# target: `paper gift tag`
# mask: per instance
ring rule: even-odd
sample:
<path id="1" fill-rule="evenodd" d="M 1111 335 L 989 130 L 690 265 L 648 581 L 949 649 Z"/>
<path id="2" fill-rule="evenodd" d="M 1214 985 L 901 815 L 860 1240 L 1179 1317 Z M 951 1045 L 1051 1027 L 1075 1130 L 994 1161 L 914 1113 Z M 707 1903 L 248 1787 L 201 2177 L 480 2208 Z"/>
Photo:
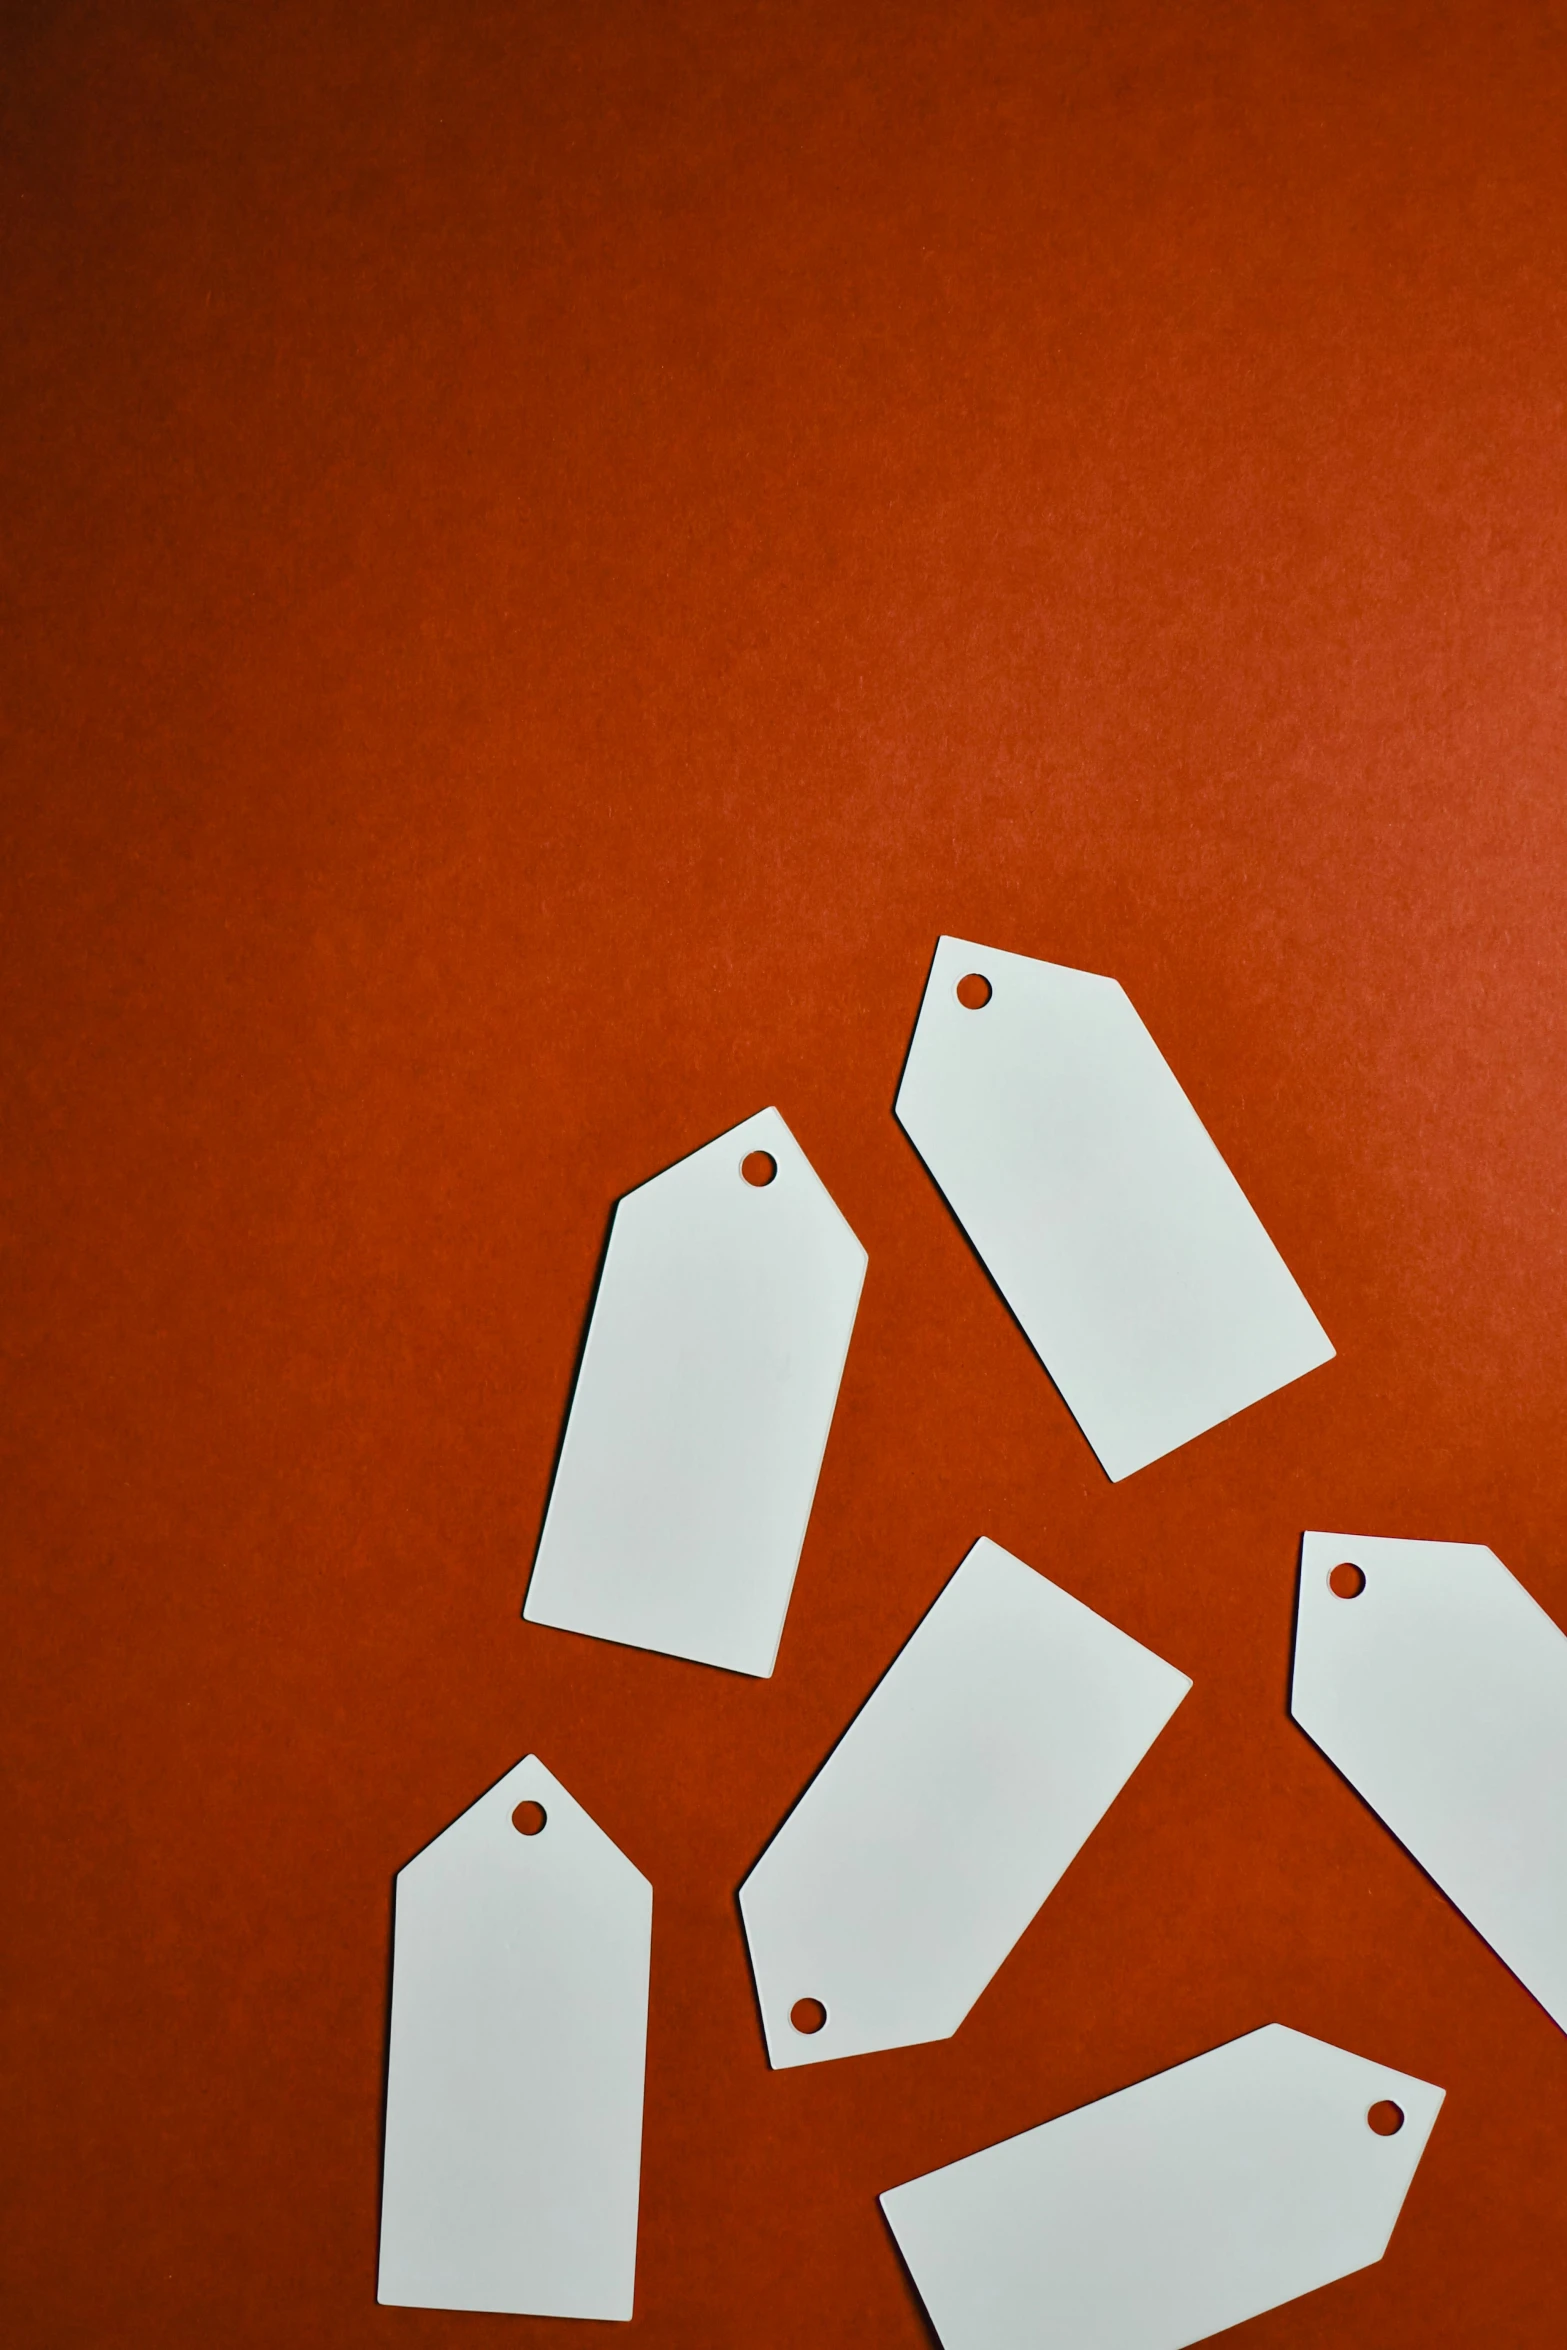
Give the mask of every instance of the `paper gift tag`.
<path id="1" fill-rule="evenodd" d="M 1166 2072 L 884 2194 L 880 2201 L 944 2350 L 1177 2350 L 1381 2259 L 1445 2092 L 1275 2024 Z"/>
<path id="2" fill-rule="evenodd" d="M 619 1202 L 524 1614 L 531 1621 L 766 1677 L 772 1672 L 856 1313 L 867 1256 L 775 1109 L 768 1108 L 631 1193 Z"/>
<path id="3" fill-rule="evenodd" d="M 1112 1481 L 1123 1478 L 1332 1357 L 1330 1342 L 1122 988 L 1113 979 L 943 937 L 938 945 L 895 1110 Z"/>
<path id="4" fill-rule="evenodd" d="M 745 1881 L 740 1903 L 771 2064 L 778 2068 L 945 2038 L 955 2031 L 1191 1685 L 1189 1679 L 991 1541 L 981 1538 L 961 1565 Z"/>
<path id="5" fill-rule="evenodd" d="M 1309 1532 L 1303 1545 L 1291 1707 L 1295 1719 L 1563 2029 L 1567 2029 L 1567 1637 L 1488 1548 L 1463 1544 L 1370 1538 Z"/>
<path id="6" fill-rule="evenodd" d="M 379 2285 L 380 2302 L 446 2309 L 629 2320 L 632 2315 L 640 2168 L 652 1887 L 535 1756 L 526 1758 L 402 1870 L 397 1879 Z"/>

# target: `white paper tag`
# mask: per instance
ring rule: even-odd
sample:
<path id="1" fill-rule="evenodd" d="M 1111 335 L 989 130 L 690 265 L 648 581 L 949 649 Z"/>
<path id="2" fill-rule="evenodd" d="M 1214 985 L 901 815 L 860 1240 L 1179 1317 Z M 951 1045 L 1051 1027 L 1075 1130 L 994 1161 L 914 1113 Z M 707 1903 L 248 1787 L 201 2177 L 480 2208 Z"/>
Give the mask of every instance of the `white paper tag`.
<path id="1" fill-rule="evenodd" d="M 1567 1638 L 1489 1548 L 1308 1532 L 1303 1545 L 1291 1707 L 1295 1719 L 1562 2028 L 1567 2031 Z"/>
<path id="2" fill-rule="evenodd" d="M 1273 2025 L 882 2195 L 883 2210 L 945 2350 L 1178 2350 L 1382 2258 L 1445 2092 L 1278 2025 Z M 1394 2135 L 1379 2134 L 1393 2119 L 1385 2104 L 1402 2114 Z"/>
<path id="3" fill-rule="evenodd" d="M 448 2309 L 628 2320 L 632 2317 L 639 2187 L 652 1897 L 646 1880 L 535 1757 L 527 1757 L 400 1872 L 397 1882 L 379 2288 L 381 2303 Z"/>
<path id="4" fill-rule="evenodd" d="M 740 1902 L 771 2064 L 778 2068 L 950 2037 L 1191 1686 L 1189 1679 L 991 1541 L 980 1539 L 960 1566 L 741 1887 Z"/>
<path id="5" fill-rule="evenodd" d="M 628 1195 L 619 1203 L 524 1614 L 531 1621 L 765 1677 L 772 1673 L 863 1282 L 866 1254 L 775 1109 L 768 1108 Z M 759 1186 L 741 1172 L 757 1156 L 777 1172 Z"/>
<path id="6" fill-rule="evenodd" d="M 1112 1480 L 1121 1479 L 1331 1358 L 1335 1350 L 1123 990 L 1113 979 L 943 937 L 938 945 L 895 1111 Z M 990 987 L 989 1000 L 972 1009 L 957 991 L 972 976 Z"/>

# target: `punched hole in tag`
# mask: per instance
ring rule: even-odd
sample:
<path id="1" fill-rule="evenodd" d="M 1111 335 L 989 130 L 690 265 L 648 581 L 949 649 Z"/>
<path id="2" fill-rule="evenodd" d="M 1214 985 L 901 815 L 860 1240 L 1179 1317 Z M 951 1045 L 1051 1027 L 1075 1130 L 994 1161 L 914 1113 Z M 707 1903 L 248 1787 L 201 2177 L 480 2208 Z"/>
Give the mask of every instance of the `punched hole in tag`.
<path id="1" fill-rule="evenodd" d="M 827 2013 L 824 2003 L 813 1997 L 805 1997 L 795 2002 L 790 2012 L 790 2022 L 795 2031 L 807 2036 L 816 2034 L 826 2025 Z"/>
<path id="2" fill-rule="evenodd" d="M 958 981 L 955 992 L 958 1002 L 966 1009 L 978 1011 L 990 1003 L 993 992 L 991 984 L 982 974 L 975 972 L 967 974 Z"/>
<path id="3" fill-rule="evenodd" d="M 1403 2128 L 1405 2117 L 1402 2108 L 1393 2100 L 1379 2100 L 1369 2108 L 1366 2117 L 1368 2125 L 1375 2134 L 1386 2138 L 1396 2134 Z"/>
<path id="4" fill-rule="evenodd" d="M 519 1834 L 530 1837 L 538 1835 L 545 1827 L 548 1815 L 544 1807 L 534 1800 L 525 1800 L 516 1807 L 511 1816 L 512 1824 Z"/>
<path id="5" fill-rule="evenodd" d="M 768 1152 L 758 1150 L 747 1154 L 741 1162 L 740 1172 L 747 1185 L 759 1188 L 769 1185 L 777 1175 L 777 1162 Z"/>
<path id="6" fill-rule="evenodd" d="M 1357 1597 L 1365 1590 L 1366 1580 L 1364 1572 L 1354 1563 L 1345 1561 L 1335 1566 L 1328 1576 L 1329 1589 L 1340 1599 L 1352 1599 Z"/>

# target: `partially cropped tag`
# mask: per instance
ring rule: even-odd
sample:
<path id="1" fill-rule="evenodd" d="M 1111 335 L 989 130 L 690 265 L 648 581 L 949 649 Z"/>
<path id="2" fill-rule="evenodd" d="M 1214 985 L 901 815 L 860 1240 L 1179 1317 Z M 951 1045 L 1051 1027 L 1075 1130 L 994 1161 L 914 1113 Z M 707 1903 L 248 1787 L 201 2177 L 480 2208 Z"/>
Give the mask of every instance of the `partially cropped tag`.
<path id="1" fill-rule="evenodd" d="M 943 937 L 938 946 L 895 1111 L 1112 1480 L 1123 1478 L 1333 1357 L 1329 1340 L 1119 983 L 1113 979 Z"/>
<path id="2" fill-rule="evenodd" d="M 778 2068 L 945 2038 L 955 2031 L 1191 1685 L 1189 1679 L 994 1543 L 981 1538 L 961 1565 L 747 1878 L 739 1897 L 771 2064 Z"/>
<path id="3" fill-rule="evenodd" d="M 634 1191 L 619 1202 L 524 1615 L 531 1621 L 765 1677 L 772 1673 L 863 1282 L 866 1254 L 775 1109 L 765 1110 Z"/>
<path id="4" fill-rule="evenodd" d="M 1382 2258 L 1445 2092 L 1275 2024 L 882 2195 L 881 2204 L 944 2350 L 1178 2350 Z"/>
<path id="5" fill-rule="evenodd" d="M 632 2317 L 640 2170 L 652 1893 L 646 1880 L 535 1757 L 526 1758 L 398 1874 L 379 2280 L 380 2302 L 443 2309 L 628 2320 Z"/>
<path id="6" fill-rule="evenodd" d="M 1567 1637 L 1487 1547 L 1310 1533 L 1304 1538 L 1291 1707 L 1295 1719 L 1561 2027 L 1567 2031 Z"/>

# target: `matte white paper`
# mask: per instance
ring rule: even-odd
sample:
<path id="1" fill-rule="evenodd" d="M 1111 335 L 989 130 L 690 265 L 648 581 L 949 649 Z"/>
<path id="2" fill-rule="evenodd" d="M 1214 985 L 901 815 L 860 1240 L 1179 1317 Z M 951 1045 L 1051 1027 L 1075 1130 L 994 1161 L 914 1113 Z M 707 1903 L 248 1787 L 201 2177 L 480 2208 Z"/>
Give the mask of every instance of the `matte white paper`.
<path id="1" fill-rule="evenodd" d="M 1191 1686 L 1188 1678 L 993 1542 L 977 1541 L 741 1887 L 740 1904 L 771 2064 L 778 2068 L 945 2038 L 955 2031 Z M 790 2020 L 797 2003 L 814 2000 L 826 2009 L 825 2025 L 805 2033 Z"/>
<path id="2" fill-rule="evenodd" d="M 1295 1719 L 1562 2028 L 1567 2030 L 1567 1637 L 1493 1553 L 1483 1546 L 1309 1532 L 1304 1538 L 1291 1706 Z M 1358 1596 L 1338 1597 L 1329 1579 L 1340 1565 L 1358 1569 L 1364 1580 Z"/>
<path id="3" fill-rule="evenodd" d="M 526 1758 L 398 1874 L 379 2285 L 380 2302 L 445 2309 L 628 2320 L 633 2312 L 652 1900 L 651 1886 L 535 1756 Z M 546 1813 L 539 1833 L 519 1834 L 511 1815 L 526 1800 Z"/>
<path id="4" fill-rule="evenodd" d="M 772 1672 L 824 1453 L 865 1270 L 866 1254 L 776 1110 L 768 1108 L 626 1196 L 618 1206 L 524 1614 L 531 1621 L 765 1677 Z M 776 1177 L 758 1189 L 742 1177 L 742 1163 L 755 1152 L 774 1159 Z"/>
<path id="5" fill-rule="evenodd" d="M 1118 1481 L 1333 1357 L 1334 1348 L 1121 986 L 1110 978 L 944 937 L 938 944 L 895 1111 L 1111 1479 Z M 993 993 L 981 1010 L 967 1009 L 955 990 L 968 973 L 985 978 Z"/>
<path id="6" fill-rule="evenodd" d="M 945 2350 L 1178 2350 L 1382 2258 L 1443 2098 L 1443 2090 L 1275 2024 L 882 2195 L 883 2210 Z M 1377 2135 L 1366 2116 L 1385 2100 L 1405 2116 L 1395 2136 Z"/>

